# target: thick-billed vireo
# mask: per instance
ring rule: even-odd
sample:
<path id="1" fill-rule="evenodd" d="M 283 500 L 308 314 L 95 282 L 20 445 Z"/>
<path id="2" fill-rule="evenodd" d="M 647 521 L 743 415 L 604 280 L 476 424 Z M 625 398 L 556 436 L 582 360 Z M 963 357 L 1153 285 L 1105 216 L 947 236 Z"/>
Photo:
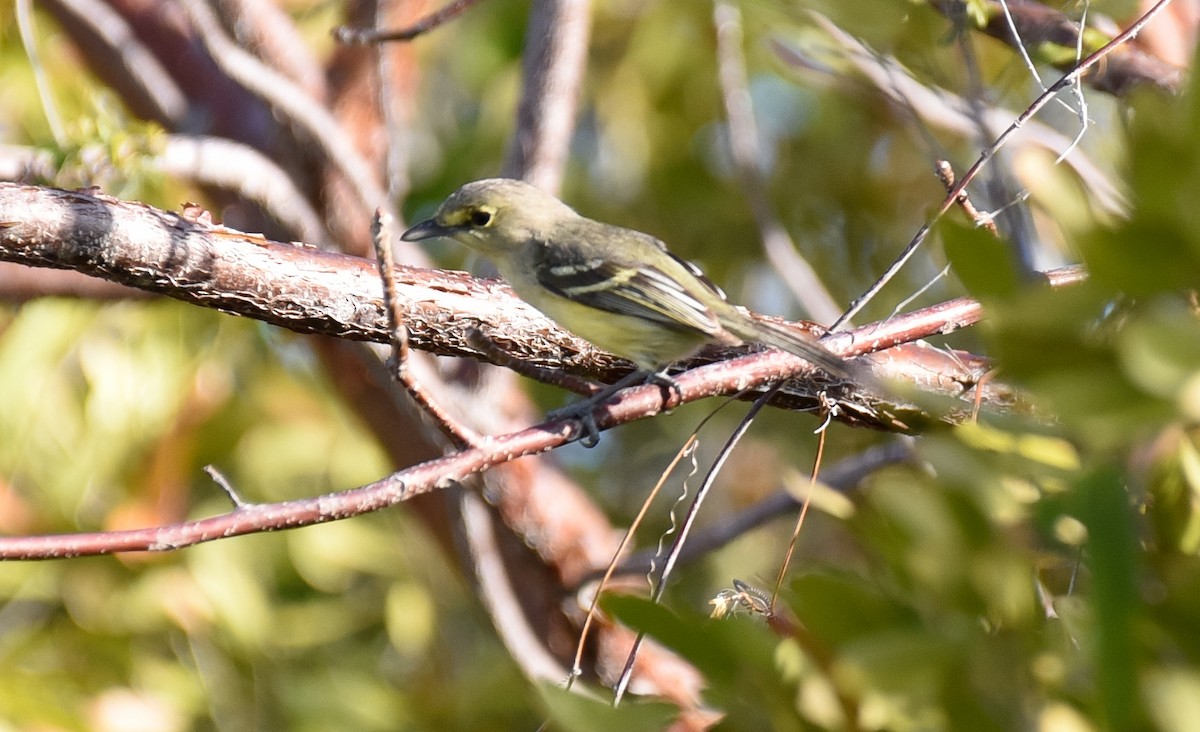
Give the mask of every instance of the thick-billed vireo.
<path id="1" fill-rule="evenodd" d="M 662 242 L 647 234 L 594 221 L 584 217 L 554 197 L 524 182 L 510 179 L 486 179 L 465 184 L 446 199 L 431 218 L 412 227 L 401 236 L 411 242 L 439 236 L 451 238 L 489 258 L 517 295 L 570 331 L 602 349 L 633 361 L 640 369 L 665 380 L 661 370 L 709 343 L 734 345 L 757 341 L 793 354 L 840 378 L 852 376 L 847 363 L 820 345 L 787 327 L 754 319 L 733 304 L 696 267 L 670 253 Z"/>

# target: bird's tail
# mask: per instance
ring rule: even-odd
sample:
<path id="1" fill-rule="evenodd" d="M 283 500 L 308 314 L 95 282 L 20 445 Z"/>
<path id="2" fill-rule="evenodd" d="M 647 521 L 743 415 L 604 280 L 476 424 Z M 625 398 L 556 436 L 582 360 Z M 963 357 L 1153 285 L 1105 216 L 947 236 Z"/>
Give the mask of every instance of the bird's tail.
<path id="1" fill-rule="evenodd" d="M 821 345 L 790 327 L 764 320 L 754 320 L 747 316 L 742 316 L 735 322 L 721 323 L 727 330 L 743 340 L 756 342 L 788 352 L 809 362 L 831 375 L 842 379 L 854 379 L 855 371 L 850 364 Z"/>

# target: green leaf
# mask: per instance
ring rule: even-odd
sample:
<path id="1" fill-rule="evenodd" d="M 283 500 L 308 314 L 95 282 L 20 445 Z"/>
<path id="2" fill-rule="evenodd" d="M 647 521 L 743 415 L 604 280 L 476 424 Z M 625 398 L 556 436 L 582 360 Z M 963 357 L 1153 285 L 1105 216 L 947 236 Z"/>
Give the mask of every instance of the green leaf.
<path id="1" fill-rule="evenodd" d="M 771 668 L 776 640 L 761 622 L 742 617 L 735 617 L 717 621 L 701 615 L 679 615 L 646 599 L 620 595 L 606 597 L 602 602 L 604 609 L 632 628 L 645 632 L 659 642 L 677 651 L 709 678 L 731 681 L 740 673 L 739 663 L 750 662 L 757 666 Z"/>
<path id="2" fill-rule="evenodd" d="M 677 614 L 645 599 L 619 595 L 606 598 L 601 603 L 605 610 L 630 627 L 641 631 L 686 659 L 700 670 L 706 681 L 705 699 L 726 713 L 725 727 L 739 729 L 801 729 L 801 723 L 795 704 L 796 688 L 784 680 L 776 659 L 776 652 L 779 642 L 760 618 L 740 616 L 717 620 L 696 614 Z"/>
<path id="3" fill-rule="evenodd" d="M 1195 133 L 1200 116 L 1200 83 L 1193 74 L 1191 86 L 1180 99 L 1148 94 L 1135 100 L 1130 138 L 1128 181 L 1133 195 L 1134 207 L 1128 222 L 1111 230 L 1102 230 L 1080 242 L 1090 270 L 1097 279 L 1117 291 L 1139 295 L 1197 286 L 1200 281 L 1200 157 L 1200 136 Z"/>
<path id="4" fill-rule="evenodd" d="M 1009 296 L 1016 292 L 1020 283 L 1020 277 L 1014 265 L 1014 254 L 1009 244 L 997 238 L 985 229 L 967 226 L 946 219 L 940 229 L 943 237 L 945 252 L 955 273 L 974 296 L 982 300 L 987 300 Z"/>
<path id="5" fill-rule="evenodd" d="M 556 728 L 573 732 L 607 732 L 617 730 L 656 732 L 670 726 L 670 722 L 679 714 L 679 708 L 664 702 L 646 701 L 635 698 L 628 698 L 615 708 L 610 701 L 603 700 L 579 691 L 570 691 L 548 683 L 537 684 L 537 689 L 549 716 Z"/>
<path id="6" fill-rule="evenodd" d="M 1132 507 L 1121 475 L 1116 469 L 1099 469 L 1077 483 L 1077 513 L 1088 529 L 1089 539 L 1085 556 L 1091 575 L 1091 598 L 1096 625 L 1095 643 L 1096 651 L 1095 674 L 1103 713 L 1109 729 L 1131 729 L 1136 713 L 1131 689 L 1136 688 L 1136 662 L 1134 622 L 1140 602 L 1137 587 L 1138 572 Z"/>
<path id="7" fill-rule="evenodd" d="M 1083 240 L 1083 253 L 1090 271 L 1100 284 L 1129 295 L 1145 295 L 1195 286 L 1200 280 L 1200 223 L 1189 221 L 1190 215 L 1173 211 L 1161 216 L 1152 211 L 1143 210 L 1122 225 L 1112 230 L 1098 230 L 1094 235 Z M 1194 196 L 1200 196 L 1200 184 L 1180 183 Z M 1166 192 L 1156 192 L 1143 187 L 1144 195 L 1176 198 Z M 1194 203 L 1176 200 L 1178 206 L 1196 208 Z"/>
<path id="8" fill-rule="evenodd" d="M 788 597 L 790 605 L 798 617 L 812 633 L 835 647 L 854 639 L 892 627 L 910 625 L 916 618 L 910 611 L 899 606 L 875 585 L 853 573 L 827 569 L 807 573 L 792 582 Z"/>

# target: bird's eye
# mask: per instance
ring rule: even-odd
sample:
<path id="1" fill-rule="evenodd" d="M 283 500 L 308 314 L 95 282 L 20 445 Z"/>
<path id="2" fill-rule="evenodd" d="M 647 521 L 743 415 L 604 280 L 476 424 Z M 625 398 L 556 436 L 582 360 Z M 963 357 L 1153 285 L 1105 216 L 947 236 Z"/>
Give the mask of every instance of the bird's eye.
<path id="1" fill-rule="evenodd" d="M 471 225 L 478 227 L 485 227 L 491 223 L 493 216 L 492 212 L 482 209 L 475 209 L 470 213 L 469 218 Z"/>

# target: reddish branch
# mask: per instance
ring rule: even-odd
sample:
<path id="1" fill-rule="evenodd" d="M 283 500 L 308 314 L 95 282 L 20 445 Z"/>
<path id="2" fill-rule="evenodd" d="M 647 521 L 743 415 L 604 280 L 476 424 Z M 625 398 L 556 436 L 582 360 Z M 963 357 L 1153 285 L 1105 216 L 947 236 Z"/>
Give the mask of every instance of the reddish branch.
<path id="1" fill-rule="evenodd" d="M 216 539 L 273 530 L 289 529 L 353 517 L 385 508 L 429 492 L 452 486 L 486 469 L 561 446 L 581 436 L 579 423 L 568 420 L 536 425 L 525 430 L 484 440 L 482 445 L 403 470 L 377 482 L 353 490 L 282 503 L 239 506 L 225 515 L 150 529 L 28 537 L 0 538 L 0 559 L 47 559 L 130 551 L 169 551 Z M 677 377 L 682 401 L 690 401 L 709 395 L 714 388 L 719 392 L 733 392 L 754 380 L 769 380 L 795 371 L 795 359 L 779 351 L 746 356 L 695 369 Z M 597 419 L 600 428 L 610 428 L 657 412 L 661 404 L 660 390 L 654 385 L 626 391 Z"/>
<path id="2" fill-rule="evenodd" d="M 281 503 L 239 506 L 229 513 L 205 519 L 149 529 L 27 537 L 0 538 L 0 559 L 47 559 L 131 551 L 169 551 L 216 539 L 273 530 L 288 529 L 348 518 L 392 506 L 422 494 L 452 486 L 483 470 L 558 447 L 580 437 L 581 427 L 572 420 L 539 424 L 524 430 L 484 440 L 481 445 L 401 471 L 369 485 L 337 493 Z M 796 370 L 796 360 L 785 353 L 775 351 L 754 354 L 694 369 L 678 376 L 679 393 L 684 403 L 716 393 L 731 393 L 756 381 L 770 381 Z M 657 386 L 646 386 L 626 391 L 599 416 L 598 426 L 604 430 L 658 412 L 662 396 Z"/>
<path id="3" fill-rule="evenodd" d="M 0 559 L 49 559 L 132 551 L 169 551 L 217 539 L 266 531 L 295 528 L 357 516 L 391 506 L 432 490 L 445 488 L 487 468 L 527 455 L 536 454 L 565 443 L 573 434 L 573 427 L 564 427 L 555 433 L 539 426 L 524 431 L 492 439 L 485 449 L 468 450 L 448 457 L 429 461 L 360 488 L 311 498 L 272 504 L 247 504 L 223 515 L 161 527 L 133 530 L 41 536 L 0 538 Z"/>

